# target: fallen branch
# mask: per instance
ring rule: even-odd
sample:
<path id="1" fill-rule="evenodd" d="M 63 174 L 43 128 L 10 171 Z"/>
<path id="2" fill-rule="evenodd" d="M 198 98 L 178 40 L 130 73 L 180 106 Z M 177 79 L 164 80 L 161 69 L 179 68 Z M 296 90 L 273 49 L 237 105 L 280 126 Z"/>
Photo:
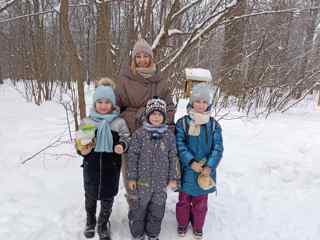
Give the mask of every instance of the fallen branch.
<path id="1" fill-rule="evenodd" d="M 42 149 L 31 156 L 22 161 L 21 164 L 25 164 L 26 163 L 43 152 L 50 148 L 52 148 L 62 144 L 63 144 L 67 143 L 62 141 L 61 140 L 63 136 L 62 134 L 61 136 L 60 136 L 51 143 L 50 144 L 43 148 Z"/>

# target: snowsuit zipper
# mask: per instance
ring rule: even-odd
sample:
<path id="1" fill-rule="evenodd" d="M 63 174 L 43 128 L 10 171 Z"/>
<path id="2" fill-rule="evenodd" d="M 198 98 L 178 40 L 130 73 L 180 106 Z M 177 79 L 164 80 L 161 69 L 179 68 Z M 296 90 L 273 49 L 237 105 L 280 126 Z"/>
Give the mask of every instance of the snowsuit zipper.
<path id="1" fill-rule="evenodd" d="M 156 159 L 156 147 L 157 145 L 156 140 L 150 140 L 154 143 L 153 148 L 153 154 L 152 159 L 154 160 L 151 160 L 151 169 L 154 169 L 154 163 L 155 163 L 154 159 Z M 151 171 L 151 182 L 150 191 L 153 193 L 154 184 L 153 179 L 153 171 Z"/>
<path id="2" fill-rule="evenodd" d="M 100 153 L 99 156 L 99 180 L 98 195 L 98 199 L 102 199 L 100 197 L 101 193 L 100 195 L 101 191 L 102 175 L 102 153 Z"/>

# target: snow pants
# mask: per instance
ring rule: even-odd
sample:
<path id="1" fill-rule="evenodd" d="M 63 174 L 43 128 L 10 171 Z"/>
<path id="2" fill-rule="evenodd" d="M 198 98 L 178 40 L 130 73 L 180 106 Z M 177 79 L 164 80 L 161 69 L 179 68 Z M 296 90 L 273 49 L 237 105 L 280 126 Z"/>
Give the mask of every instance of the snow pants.
<path id="1" fill-rule="evenodd" d="M 135 238 L 139 237 L 145 234 L 150 237 L 156 237 L 160 234 L 161 228 L 161 224 L 164 216 L 165 208 L 165 204 L 161 205 L 155 203 L 151 201 L 147 203 L 141 203 L 137 201 L 136 206 L 131 206 L 129 212 L 128 216 L 129 220 L 129 225 L 132 236 Z"/>
<path id="2" fill-rule="evenodd" d="M 179 226 L 183 227 L 187 227 L 189 223 L 190 221 L 191 223 L 194 231 L 200 231 L 202 232 L 204 224 L 208 206 L 208 195 L 194 196 L 188 195 L 188 194 L 184 192 L 180 192 L 179 195 L 179 200 L 177 204 L 176 205 L 176 218 Z"/>

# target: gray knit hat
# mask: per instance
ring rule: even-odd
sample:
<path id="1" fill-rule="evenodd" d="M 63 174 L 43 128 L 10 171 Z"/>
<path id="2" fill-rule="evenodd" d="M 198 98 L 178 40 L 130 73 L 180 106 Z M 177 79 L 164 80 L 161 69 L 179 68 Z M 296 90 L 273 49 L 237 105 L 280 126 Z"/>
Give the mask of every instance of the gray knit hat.
<path id="1" fill-rule="evenodd" d="M 132 53 L 132 58 L 134 58 L 135 57 L 137 53 L 143 52 L 149 55 L 150 55 L 151 58 L 153 58 L 153 52 L 151 47 L 146 40 L 142 38 L 140 34 L 138 35 L 138 39 L 133 48 Z"/>
<path id="2" fill-rule="evenodd" d="M 164 122 L 165 122 L 167 117 L 166 108 L 166 102 L 160 98 L 158 97 L 153 97 L 152 99 L 148 100 L 147 105 L 146 103 L 145 114 L 146 120 L 149 121 L 149 115 L 155 111 L 156 111 L 160 112 L 163 116 L 164 118 Z"/>
<path id="3" fill-rule="evenodd" d="M 104 99 L 111 101 L 114 107 L 116 104 L 116 99 L 115 94 L 112 87 L 110 86 L 99 85 L 95 90 L 95 92 L 93 98 L 94 103 L 99 100 Z"/>
<path id="4" fill-rule="evenodd" d="M 193 86 L 191 95 L 190 100 L 191 105 L 194 101 L 202 100 L 206 101 L 209 105 L 212 103 L 212 95 L 209 84 L 201 83 L 194 86 Z"/>

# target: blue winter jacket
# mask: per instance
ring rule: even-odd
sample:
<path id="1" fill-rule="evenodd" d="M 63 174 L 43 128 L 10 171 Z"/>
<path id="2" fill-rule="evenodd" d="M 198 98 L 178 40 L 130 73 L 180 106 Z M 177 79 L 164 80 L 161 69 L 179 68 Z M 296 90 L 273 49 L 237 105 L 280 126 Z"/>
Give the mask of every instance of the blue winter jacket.
<path id="1" fill-rule="evenodd" d="M 191 164 L 193 160 L 198 161 L 205 159 L 207 159 L 206 165 L 212 168 L 211 176 L 216 182 L 216 169 L 222 157 L 224 148 L 223 147 L 222 133 L 221 127 L 217 121 L 212 117 L 208 123 L 201 125 L 200 136 L 189 136 L 186 132 L 188 131 L 191 119 L 188 115 L 186 115 L 178 120 L 176 124 L 176 144 L 181 166 L 181 191 L 193 196 L 204 195 L 216 191 L 215 187 L 208 190 L 204 190 L 200 188 L 197 182 L 197 178 L 199 174 L 191 169 Z"/>

